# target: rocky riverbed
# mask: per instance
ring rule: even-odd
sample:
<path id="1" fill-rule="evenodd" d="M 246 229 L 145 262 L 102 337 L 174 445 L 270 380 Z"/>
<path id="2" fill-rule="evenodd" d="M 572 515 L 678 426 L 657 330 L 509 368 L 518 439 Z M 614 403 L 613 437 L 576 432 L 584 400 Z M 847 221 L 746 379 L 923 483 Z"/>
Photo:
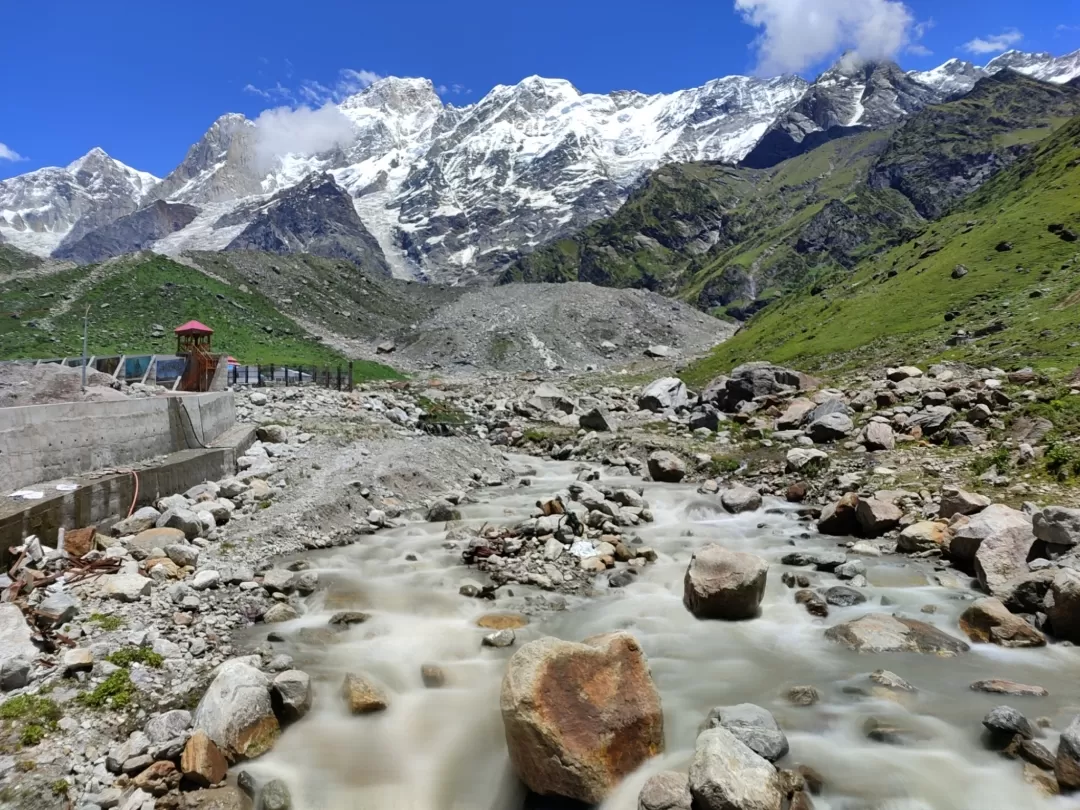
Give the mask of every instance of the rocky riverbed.
<path id="1" fill-rule="evenodd" d="M 750 364 L 694 393 L 676 378 L 509 378 L 400 385 L 345 394 L 310 388 L 242 390 L 239 415 L 259 426 L 259 437 L 231 479 L 201 485 L 89 531 L 69 533 L 63 553 L 31 538 L 15 554 L 0 622 L 3 799 L 15 806 L 84 808 L 344 806 L 360 795 L 373 806 L 507 807 L 532 792 L 627 808 L 1037 807 L 1080 786 L 1080 742 L 1072 681 L 1080 630 L 1080 516 L 1062 459 L 1074 440 L 1038 406 L 1076 395 L 1031 373 L 949 366 L 885 369 L 880 376 L 823 381 L 765 364 Z"/>

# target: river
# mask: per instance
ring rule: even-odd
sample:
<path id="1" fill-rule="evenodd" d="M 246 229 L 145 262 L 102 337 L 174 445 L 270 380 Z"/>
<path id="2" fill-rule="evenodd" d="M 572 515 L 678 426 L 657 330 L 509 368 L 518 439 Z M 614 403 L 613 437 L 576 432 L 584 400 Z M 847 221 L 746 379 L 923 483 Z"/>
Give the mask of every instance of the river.
<path id="1" fill-rule="evenodd" d="M 460 552 L 446 549 L 443 525 L 417 522 L 363 539 L 356 545 L 308 556 L 324 587 L 307 600 L 307 613 L 280 631 L 323 626 L 336 610 L 363 610 L 373 617 L 330 644 L 287 645 L 298 667 L 310 672 L 316 685 L 314 710 L 287 730 L 270 754 L 246 766 L 262 779 L 278 777 L 288 782 L 296 810 L 518 810 L 524 795 L 510 771 L 498 708 L 500 684 L 507 659 L 518 646 L 546 634 L 574 640 L 622 628 L 639 638 L 663 700 L 667 752 L 628 778 L 603 806 L 605 810 L 636 810 L 639 787 L 650 774 L 668 768 L 687 769 L 698 729 L 711 707 L 752 701 L 771 710 L 790 740 L 791 752 L 780 764 L 805 763 L 824 775 L 826 788 L 814 805 L 825 810 L 1014 810 L 1080 807 L 1080 799 L 1044 799 L 1023 779 L 1022 764 L 984 749 L 981 720 L 994 705 L 1011 705 L 1033 721 L 1044 716 L 1060 731 L 1080 709 L 1080 649 L 1059 645 L 1024 651 L 974 644 L 970 653 L 952 658 L 906 654 L 856 654 L 823 638 L 824 628 L 866 613 L 899 610 L 961 638 L 957 619 L 974 594 L 967 588 L 934 584 L 930 566 L 898 557 L 868 558 L 867 604 L 832 609 L 828 619 L 811 618 L 782 583 L 780 558 L 793 548 L 836 549 L 835 540 L 798 521 L 790 505 L 767 499 L 763 510 L 735 516 L 723 514 L 717 497 L 697 495 L 695 486 L 643 483 L 656 520 L 637 532 L 660 556 L 631 585 L 591 599 L 568 598 L 565 611 L 547 612 L 518 632 L 515 648 L 482 649 L 478 616 L 496 610 L 519 610 L 539 592 L 517 587 L 494 602 L 459 596 L 460 581 L 478 576 L 460 563 Z M 760 554 L 773 563 L 760 619 L 739 623 L 697 621 L 682 605 L 683 576 L 692 550 L 711 542 Z M 534 504 L 573 481 L 573 464 L 521 458 L 515 461 L 536 471 L 530 488 L 483 490 L 488 501 L 462 509 L 468 523 L 510 522 L 530 515 Z M 365 672 L 381 682 L 390 696 L 390 709 L 375 715 L 349 717 L 338 694 L 347 671 Z M 1015 697 L 974 692 L 968 685 L 990 677 L 1044 686 L 1050 697 Z M 890 669 L 919 690 L 898 700 L 871 696 L 869 672 Z M 907 746 L 869 741 L 863 727 L 872 718 L 908 731 L 914 741 Z M 793 707 L 782 694 L 793 685 L 815 685 L 823 697 L 814 707 Z M 448 675 L 444 688 L 424 688 L 421 666 L 438 663 Z M 1056 732 L 1047 729 L 1043 744 L 1056 752 Z M 811 574 L 815 584 L 837 584 L 826 574 Z"/>

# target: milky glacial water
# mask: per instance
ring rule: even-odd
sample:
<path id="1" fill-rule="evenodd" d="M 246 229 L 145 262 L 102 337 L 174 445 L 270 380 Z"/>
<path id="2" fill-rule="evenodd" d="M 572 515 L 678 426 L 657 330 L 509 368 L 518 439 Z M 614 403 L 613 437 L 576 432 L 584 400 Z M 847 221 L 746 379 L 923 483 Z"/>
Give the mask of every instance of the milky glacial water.
<path id="1" fill-rule="evenodd" d="M 867 604 L 831 609 L 828 619 L 810 617 L 781 582 L 780 558 L 793 548 L 836 549 L 836 539 L 819 536 L 784 502 L 767 500 L 762 511 L 736 516 L 723 514 L 716 497 L 698 495 L 692 485 L 643 484 L 657 521 L 636 531 L 645 544 L 657 549 L 660 558 L 626 588 L 608 590 L 602 581 L 598 598 L 567 598 L 567 609 L 535 617 L 510 650 L 483 649 L 476 619 L 486 612 L 521 609 L 540 592 L 515 585 L 493 602 L 459 596 L 461 580 L 480 577 L 461 564 L 459 551 L 444 549 L 444 526 L 419 522 L 364 538 L 357 545 L 305 557 L 320 574 L 321 590 L 308 599 L 302 618 L 274 628 L 288 635 L 303 627 L 321 627 L 338 610 L 363 610 L 373 617 L 327 643 L 279 643 L 313 677 L 317 693 L 309 717 L 287 729 L 271 753 L 245 766 L 260 779 L 281 778 L 289 784 L 296 810 L 517 810 L 525 796 L 509 767 L 498 704 L 505 663 L 519 645 L 547 634 L 573 640 L 612 630 L 629 630 L 643 645 L 665 709 L 666 753 L 627 778 L 603 806 L 605 810 L 635 810 L 640 785 L 656 770 L 688 768 L 698 728 L 712 706 L 751 702 L 771 709 L 790 740 L 791 752 L 779 765 L 807 764 L 824 775 L 826 788 L 814 803 L 825 810 L 1036 810 L 1040 808 L 1080 808 L 1080 798 L 1043 799 L 1023 778 L 1022 762 L 1006 760 L 982 746 L 982 718 L 994 705 L 1011 705 L 1032 720 L 1050 718 L 1043 743 L 1056 752 L 1057 735 L 1080 710 L 1080 649 L 1055 644 L 1040 650 L 1010 650 L 975 644 L 970 653 L 952 658 L 906 654 L 856 654 L 823 638 L 826 627 L 872 612 L 901 612 L 962 638 L 956 621 L 973 594 L 967 586 L 942 587 L 931 580 L 932 569 L 899 557 L 868 558 Z M 773 563 L 760 619 L 739 623 L 697 621 L 682 606 L 683 577 L 691 552 L 712 541 L 762 555 Z M 536 470 L 531 487 L 483 490 L 486 501 L 462 509 L 469 524 L 506 523 L 529 516 L 535 503 L 574 481 L 573 464 L 520 458 L 518 465 Z M 348 716 L 338 692 L 346 672 L 362 672 L 382 683 L 391 701 L 388 711 L 360 717 Z M 868 674 L 881 667 L 893 671 L 919 690 L 899 701 L 868 696 Z M 991 677 L 1045 686 L 1050 697 L 1014 697 L 973 692 L 969 684 Z M 866 739 L 864 726 L 871 717 L 911 732 L 911 745 L 887 745 Z M 782 694 L 793 685 L 814 685 L 823 698 L 815 707 L 791 707 Z M 448 675 L 445 688 L 424 688 L 421 666 L 438 663 Z M 815 586 L 839 583 L 829 575 L 810 573 Z M 600 483 L 639 484 L 637 478 L 607 476 Z"/>

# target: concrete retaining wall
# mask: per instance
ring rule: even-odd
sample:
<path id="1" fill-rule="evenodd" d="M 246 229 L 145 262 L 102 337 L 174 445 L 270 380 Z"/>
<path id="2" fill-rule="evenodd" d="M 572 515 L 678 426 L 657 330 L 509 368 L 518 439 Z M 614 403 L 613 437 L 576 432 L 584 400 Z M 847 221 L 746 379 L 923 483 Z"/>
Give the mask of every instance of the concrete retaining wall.
<path id="1" fill-rule="evenodd" d="M 209 444 L 235 423 L 233 393 L 174 396 L 98 403 L 67 403 L 0 409 L 0 485 L 12 490 L 85 472 L 126 465 L 153 457 Z"/>

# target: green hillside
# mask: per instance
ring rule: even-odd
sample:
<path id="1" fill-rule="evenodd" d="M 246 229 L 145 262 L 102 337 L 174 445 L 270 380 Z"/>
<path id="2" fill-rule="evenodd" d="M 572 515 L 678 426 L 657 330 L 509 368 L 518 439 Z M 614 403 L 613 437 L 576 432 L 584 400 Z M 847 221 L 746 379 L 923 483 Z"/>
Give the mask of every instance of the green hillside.
<path id="1" fill-rule="evenodd" d="M 821 287 L 845 277 L 863 259 L 915 237 L 932 220 L 1080 112 L 1080 88 L 1049 85 L 1006 70 L 982 82 L 964 99 L 927 108 L 893 129 L 865 132 L 830 142 L 764 171 L 713 164 L 672 165 L 658 169 L 615 215 L 592 224 L 575 236 L 540 248 L 506 269 L 500 282 L 584 280 L 611 286 L 646 287 L 680 297 L 702 308 L 743 319 L 773 300 L 808 284 Z"/>
<path id="2" fill-rule="evenodd" d="M 811 370 L 843 367 L 880 366 L 947 358 L 1012 368 L 1026 365 L 1072 367 L 1080 364 L 1080 215 L 1080 118 L 1075 118 L 965 200 L 959 209 L 933 224 L 917 238 L 862 262 L 851 276 L 821 290 L 805 285 L 798 293 L 761 311 L 730 340 L 687 371 L 687 379 L 699 384 L 743 361 L 763 358 Z"/>
<path id="3" fill-rule="evenodd" d="M 83 315 L 89 306 L 89 353 L 93 354 L 175 352 L 173 328 L 190 319 L 199 320 L 214 328 L 214 348 L 247 362 L 338 365 L 347 359 L 317 340 L 285 315 L 264 295 L 208 277 L 197 270 L 161 256 L 140 254 L 89 267 L 80 267 L 31 279 L 23 278 L 0 283 L 0 359 L 67 357 L 81 353 Z M 360 361 L 355 366 L 358 378 L 393 378 L 398 373 L 384 365 Z"/>

